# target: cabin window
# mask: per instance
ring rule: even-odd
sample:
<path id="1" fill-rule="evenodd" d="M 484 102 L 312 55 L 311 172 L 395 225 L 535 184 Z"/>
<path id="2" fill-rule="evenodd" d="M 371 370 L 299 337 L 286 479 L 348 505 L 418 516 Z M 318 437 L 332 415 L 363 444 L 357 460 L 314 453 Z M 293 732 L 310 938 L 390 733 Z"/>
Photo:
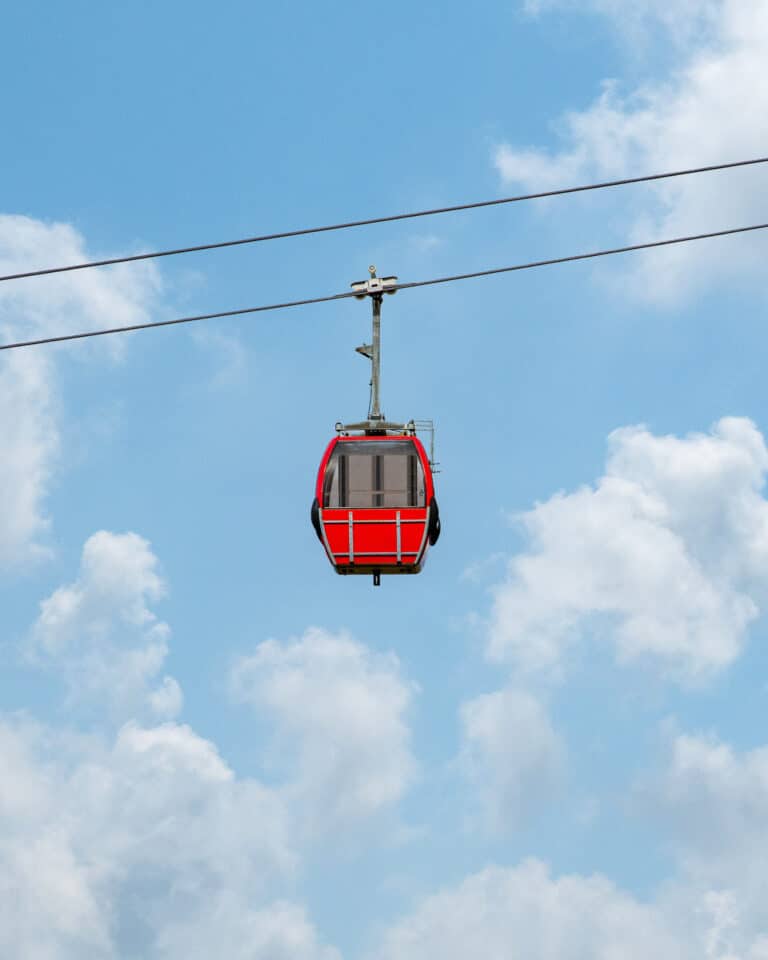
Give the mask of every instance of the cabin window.
<path id="1" fill-rule="evenodd" d="M 337 444 L 326 467 L 323 495 L 324 506 L 331 508 L 387 508 L 422 507 L 426 505 L 426 496 L 424 470 L 412 441 L 371 441 L 343 441 Z"/>

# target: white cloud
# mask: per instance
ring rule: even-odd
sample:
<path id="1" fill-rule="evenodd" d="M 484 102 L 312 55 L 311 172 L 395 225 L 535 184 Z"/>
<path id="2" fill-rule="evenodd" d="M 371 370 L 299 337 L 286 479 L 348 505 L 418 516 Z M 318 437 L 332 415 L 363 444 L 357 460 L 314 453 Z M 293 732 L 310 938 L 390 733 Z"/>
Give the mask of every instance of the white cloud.
<path id="1" fill-rule="evenodd" d="M 334 947 L 322 945 L 318 939 L 317 932 L 307 918 L 304 908 L 294 903 L 278 901 L 263 909 L 243 909 L 243 904 L 234 897 L 218 899 L 202 923 L 180 927 L 168 925 L 159 939 L 160 955 L 164 958 L 198 958 L 206 960 L 225 948 L 228 960 L 341 960 L 341 954 Z"/>
<path id="2" fill-rule="evenodd" d="M 54 356 L 60 356 L 62 348 L 43 347 L 2 354 L 0 365 L 0 571 L 5 572 L 26 566 L 46 555 L 45 536 L 49 524 L 43 506 L 59 456 L 60 403 L 57 395 Z M 0 283 L 0 342 L 144 321 L 159 289 L 158 273 L 147 264 Z M 0 215 L 0 275 L 38 267 L 89 260 L 83 239 L 72 227 L 62 224 L 45 224 L 27 217 Z M 115 355 L 122 347 L 114 340 L 109 348 Z M 89 350 L 83 343 L 76 352 L 83 357 Z"/>
<path id="3" fill-rule="evenodd" d="M 0 953 L 10 956 L 28 956 L 31 960 L 74 957 L 78 950 L 95 957 L 103 956 L 108 939 L 105 921 L 89 882 L 87 864 L 78 861 L 61 827 L 56 804 L 56 789 L 51 771 L 31 758 L 26 735 L 4 724 L 0 728 L 0 757 L 3 773 L 0 783 L 0 861 L 4 865 L 0 875 Z"/>
<path id="4" fill-rule="evenodd" d="M 562 145 L 552 150 L 503 145 L 496 150 L 495 163 L 503 179 L 532 189 L 564 185 L 592 179 L 615 178 L 759 156 L 765 154 L 761 119 L 768 110 L 768 87 L 764 82 L 764 66 L 768 56 L 768 6 L 761 0 L 721 0 L 704 3 L 682 0 L 627 5 L 616 0 L 599 0 L 590 7 L 613 16 L 622 31 L 629 25 L 654 21 L 672 34 L 678 48 L 668 78 L 647 82 L 623 96 L 614 82 L 607 83 L 591 107 L 566 114 L 562 121 Z M 629 220 L 628 240 L 638 242 L 759 223 L 759 201 L 768 199 L 764 170 L 757 169 L 668 180 L 647 188 L 624 188 Z M 708 241 L 634 255 L 622 280 L 621 290 L 651 301 L 670 302 L 728 281 L 762 281 L 765 243 L 755 236 Z M 536 3 L 530 9 L 556 5 Z"/>
<path id="5" fill-rule="evenodd" d="M 489 866 L 455 885 L 423 899 L 408 916 L 401 918 L 385 934 L 378 949 L 370 955 L 377 960 L 407 960 L 435 956 L 450 960 L 474 956 L 522 960 L 534 957 L 538 960 L 644 960 L 648 957 L 673 960 L 764 960 L 768 943 L 765 931 L 746 910 L 739 891 L 688 884 L 662 887 L 658 897 L 645 901 L 622 890 L 601 874 L 553 876 L 546 864 L 531 858 L 514 867 Z"/>
<path id="6" fill-rule="evenodd" d="M 564 748 L 543 707 L 534 697 L 524 691 L 505 689 L 467 701 L 461 706 L 462 743 L 460 766 L 478 790 L 486 822 L 491 829 L 502 831 L 520 826 L 525 817 L 541 807 L 559 787 L 563 772 Z"/>
<path id="7" fill-rule="evenodd" d="M 337 950 L 322 943 L 303 906 L 293 899 L 299 860 L 292 812 L 281 793 L 249 778 L 238 778 L 212 743 L 179 723 L 146 725 L 132 718 L 106 740 L 53 729 L 19 717 L 0 721 L 0 955 L 43 960 L 146 958 L 150 960 L 207 960 L 225 947 L 233 960 L 340 960 Z M 29 654 L 64 677 L 71 698 L 107 705 L 114 716 L 174 715 L 181 706 L 181 690 L 172 678 L 159 676 L 167 651 L 168 628 L 150 608 L 166 590 L 149 543 L 137 535 L 99 531 L 85 543 L 78 579 L 45 599 L 29 638 Z"/>
<path id="8" fill-rule="evenodd" d="M 389 930 L 376 960 L 421 960 L 425 957 L 439 957 L 443 960 L 464 960 L 468 957 L 502 958 L 509 960 L 581 960 L 587 956 L 596 960 L 642 960 L 678 960 L 695 954 L 687 951 L 654 907 L 642 905 L 602 877 L 565 876 L 552 879 L 545 865 L 532 859 L 514 868 L 489 867 L 465 879 L 460 885 L 428 897 L 416 910 Z"/>
<path id="9" fill-rule="evenodd" d="M 135 263 L 0 283 L 0 330 L 4 336 L 39 337 L 106 327 L 129 325 L 149 320 L 148 311 L 160 291 L 159 273 L 151 263 Z M 4 275 L 39 268 L 85 262 L 94 258 L 87 249 L 84 239 L 72 226 L 62 223 L 47 224 L 24 216 L 0 215 L 0 274 Z M 126 338 L 115 337 L 99 341 L 101 350 L 108 344 L 108 349 L 119 353 Z M 86 345 L 82 344 L 76 349 L 79 356 Z"/>
<path id="10" fill-rule="evenodd" d="M 93 700 L 106 704 L 116 717 L 123 718 L 139 715 L 148 708 L 156 717 L 167 718 L 175 716 L 181 709 L 182 695 L 178 683 L 170 676 L 159 678 L 168 650 L 169 627 L 149 609 L 148 603 L 159 600 L 164 592 L 164 584 L 157 570 L 158 562 L 147 541 L 134 533 L 118 534 L 100 531 L 91 536 L 84 545 L 79 575 L 74 583 L 59 588 L 41 604 L 41 612 L 31 631 L 26 650 L 36 662 L 56 669 L 65 681 L 73 701 Z"/>
<path id="11" fill-rule="evenodd" d="M 211 744 L 183 725 L 167 724 L 153 729 L 130 724 L 121 729 L 112 745 L 65 735 L 20 720 L 0 722 L 0 862 L 0 955 L 35 960 L 74 960 L 81 957 L 207 960 L 226 944 L 227 954 L 237 960 L 338 960 L 336 951 L 322 946 L 302 907 L 278 896 L 290 881 L 298 860 L 290 844 L 283 806 L 276 794 L 254 781 L 238 779 Z"/>
<path id="12" fill-rule="evenodd" d="M 551 10 L 573 11 L 580 14 L 591 12 L 609 17 L 615 24 L 616 28 L 634 42 L 650 40 L 648 35 L 660 26 L 676 44 L 712 39 L 712 31 L 717 27 L 723 0 L 635 0 L 629 3 L 625 0 L 524 0 L 523 8 L 526 13 L 537 16 Z"/>
<path id="13" fill-rule="evenodd" d="M 669 762 L 660 780 L 647 787 L 648 802 L 663 815 L 675 849 L 689 876 L 701 884 L 718 885 L 738 890 L 742 905 L 749 903 L 750 912 L 758 911 L 764 926 L 768 930 L 768 907 L 764 895 L 765 865 L 768 861 L 768 745 L 741 753 L 712 736 L 697 736 L 682 734 L 675 737 L 671 745 Z"/>
<path id="14" fill-rule="evenodd" d="M 49 358 L 39 353 L 23 356 L 19 354 L 5 354 L 0 362 L 0 511 L 0 570 L 5 572 L 15 567 L 23 567 L 47 555 L 48 551 L 40 541 L 50 525 L 42 506 L 58 456 L 59 448 L 55 396 L 51 380 L 52 372 Z"/>
<path id="15" fill-rule="evenodd" d="M 489 657 L 530 668 L 559 667 L 569 646 L 585 635 L 612 641 L 620 660 L 650 659 L 683 679 L 705 678 L 730 664 L 740 653 L 748 626 L 757 616 L 768 582 L 768 504 L 761 494 L 768 463 L 768 454 L 762 436 L 750 420 L 727 417 L 716 424 L 709 435 L 655 436 L 642 427 L 618 429 L 609 438 L 609 456 L 605 474 L 595 486 L 555 496 L 518 518 L 532 542 L 529 551 L 511 559 L 506 580 L 495 588 L 488 647 Z"/>
<path id="16" fill-rule="evenodd" d="M 768 745 L 740 752 L 712 735 L 676 734 L 671 737 L 663 769 L 654 776 L 646 776 L 636 791 L 637 812 L 644 808 L 665 831 L 678 868 L 660 889 L 657 907 L 674 920 L 682 937 L 695 930 L 702 943 L 697 955 L 716 960 L 755 960 L 766 957 L 768 948 L 768 904 L 765 897 L 765 864 L 768 860 Z"/>
<path id="17" fill-rule="evenodd" d="M 301 822 L 310 834 L 347 828 L 385 811 L 398 801 L 413 778 L 415 766 L 410 750 L 410 735 L 405 716 L 413 691 L 401 678 L 399 663 L 395 655 L 377 655 L 344 633 L 335 635 L 314 627 L 296 641 L 283 644 L 273 639 L 260 644 L 253 655 L 240 658 L 233 668 L 232 680 L 235 696 L 269 714 L 277 726 L 280 753 L 291 757 L 285 793 L 303 812 Z"/>

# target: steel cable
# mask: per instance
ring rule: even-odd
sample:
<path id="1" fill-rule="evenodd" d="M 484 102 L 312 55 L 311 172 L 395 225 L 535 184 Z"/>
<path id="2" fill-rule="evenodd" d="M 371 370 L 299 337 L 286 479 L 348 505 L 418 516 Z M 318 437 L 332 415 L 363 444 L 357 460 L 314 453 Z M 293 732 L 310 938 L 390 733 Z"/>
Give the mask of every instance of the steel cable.
<path id="1" fill-rule="evenodd" d="M 0 282 L 30 278 L 60 273 L 161 258 L 217 249 L 310 235 L 456 212 L 591 191 L 761 164 L 768 162 L 768 156 L 751 159 L 703 166 L 662 173 L 619 179 L 487 200 L 478 201 L 429 209 L 350 221 L 321 226 L 304 228 L 236 239 L 98 260 L 0 275 Z"/>
<path id="2" fill-rule="evenodd" d="M 501 274 L 649 249 L 702 240 L 768 229 L 768 223 L 754 225 L 637 244 L 489 269 L 458 274 L 418 281 L 399 283 L 394 290 L 403 290 Z M 336 294 L 186 317 L 61 335 L 5 344 L 0 345 L 0 351 L 134 331 L 189 323 L 212 319 L 230 317 L 329 302 L 358 297 L 358 293 L 351 291 Z"/>

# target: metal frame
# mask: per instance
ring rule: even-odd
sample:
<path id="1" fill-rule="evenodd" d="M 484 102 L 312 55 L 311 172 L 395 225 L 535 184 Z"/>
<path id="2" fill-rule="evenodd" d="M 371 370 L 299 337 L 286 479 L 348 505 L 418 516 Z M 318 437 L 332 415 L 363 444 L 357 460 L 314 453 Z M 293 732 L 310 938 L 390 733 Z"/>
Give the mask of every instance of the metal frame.
<path id="1" fill-rule="evenodd" d="M 351 424 L 344 424 L 339 421 L 335 424 L 336 432 L 344 437 L 353 433 L 377 434 L 388 433 L 403 435 L 416 435 L 416 428 L 414 420 L 406 423 L 399 423 L 383 420 L 376 420 L 371 419 Z"/>
<path id="2" fill-rule="evenodd" d="M 358 281 L 351 284 L 357 298 L 363 300 L 367 295 L 372 300 L 372 342 L 356 348 L 359 353 L 371 360 L 371 399 L 368 417 L 370 422 L 382 429 L 385 418 L 380 408 L 380 367 L 381 345 L 381 306 L 384 294 L 394 294 L 397 289 L 397 277 L 377 278 L 375 266 L 371 265 L 369 269 L 370 279 L 366 281 Z"/>
<path id="3" fill-rule="evenodd" d="M 410 436 L 417 436 L 420 431 L 429 434 L 429 449 L 428 460 L 432 475 L 440 473 L 439 463 L 435 458 L 435 427 L 433 419 L 412 419 L 405 423 L 398 423 L 384 420 L 376 421 L 371 419 L 350 424 L 345 424 L 340 421 L 335 422 L 335 430 L 341 436 L 350 436 L 357 433 L 366 435 L 387 434 Z"/>
<path id="4" fill-rule="evenodd" d="M 425 522 L 421 519 L 409 518 L 399 519 L 399 515 L 397 519 L 356 519 L 353 523 L 360 524 L 366 524 L 397 523 L 403 524 L 412 523 L 420 523 Z M 335 520 L 334 519 L 322 521 L 329 525 L 347 524 L 349 520 Z M 356 509 L 379 509 L 390 510 L 396 508 L 388 507 L 382 508 L 327 508 L 330 509 L 347 509 L 350 514 Z M 407 509 L 429 509 L 424 507 L 408 507 Z M 401 510 L 396 510 L 398 516 Z"/>
<path id="5" fill-rule="evenodd" d="M 388 422 L 380 407 L 381 361 L 381 304 L 385 294 L 393 294 L 397 292 L 397 276 L 379 278 L 376 274 L 376 267 L 372 264 L 369 268 L 370 280 L 352 282 L 351 286 L 357 299 L 372 298 L 372 340 L 370 344 L 365 343 L 357 347 L 356 351 L 371 361 L 371 401 L 367 420 L 349 424 L 336 423 L 336 431 L 343 436 L 355 432 L 374 434 L 391 433 L 416 435 L 419 430 L 430 433 L 429 462 L 433 475 L 438 465 L 434 455 L 434 443 L 435 429 L 433 420 L 410 420 L 406 423 Z"/>
<path id="6" fill-rule="evenodd" d="M 433 419 L 419 419 L 410 421 L 410 424 L 415 434 L 421 431 L 428 433 L 430 438 L 429 445 L 429 458 L 430 468 L 433 475 L 440 473 L 439 466 L 439 462 L 435 460 L 435 455 L 434 451 L 435 445 L 435 427 Z"/>
<path id="7" fill-rule="evenodd" d="M 348 563 L 353 566 L 357 557 L 395 557 L 398 564 L 403 563 L 405 557 L 414 557 L 415 561 L 409 562 L 408 567 L 417 566 L 425 554 L 429 522 L 428 516 L 424 518 L 402 518 L 400 509 L 396 509 L 394 518 L 354 519 L 354 509 L 347 509 L 347 518 L 327 519 L 323 516 L 324 508 L 319 508 L 319 518 L 322 534 L 322 541 L 330 561 L 336 566 L 338 557 L 349 557 Z M 396 529 L 396 550 L 364 551 L 356 551 L 354 547 L 354 528 L 356 524 L 393 524 Z M 347 551 L 332 551 L 325 532 L 326 525 L 347 525 L 349 532 Z M 417 550 L 402 550 L 401 541 L 401 527 L 405 524 L 423 524 L 424 530 L 421 541 Z M 426 509 L 427 515 L 429 507 L 412 509 Z"/>
<path id="8" fill-rule="evenodd" d="M 372 572 L 375 587 L 379 585 L 381 573 L 418 573 L 427 549 L 429 525 L 429 503 L 425 508 L 427 514 L 424 519 L 403 519 L 398 508 L 393 519 L 353 519 L 353 509 L 348 509 L 347 519 L 324 520 L 322 506 L 319 511 L 322 541 L 328 557 L 338 573 Z M 377 278 L 376 269 L 373 265 L 369 267 L 369 279 L 352 283 L 351 287 L 357 299 L 371 298 L 372 306 L 372 340 L 357 347 L 356 351 L 371 361 L 371 394 L 367 420 L 350 424 L 336 423 L 335 428 L 340 437 L 360 434 L 368 436 L 416 436 L 419 429 L 430 432 L 428 464 L 432 475 L 436 473 L 437 464 L 434 458 L 434 423 L 430 420 L 410 421 L 403 423 L 388 421 L 381 409 L 380 394 L 381 372 L 381 305 L 385 294 L 394 294 L 397 290 L 397 276 Z M 354 545 L 354 523 L 394 524 L 396 532 L 396 551 L 356 552 Z M 348 551 L 337 553 L 331 551 L 325 528 L 326 524 L 348 524 Z M 402 551 L 402 524 L 422 523 L 424 528 L 418 551 Z M 360 563 L 364 570 L 338 569 L 341 556 L 349 559 L 342 566 L 355 567 L 357 558 L 367 557 L 396 558 L 396 566 L 387 564 L 385 569 L 379 570 L 372 565 Z M 404 559 L 413 557 L 413 561 Z"/>

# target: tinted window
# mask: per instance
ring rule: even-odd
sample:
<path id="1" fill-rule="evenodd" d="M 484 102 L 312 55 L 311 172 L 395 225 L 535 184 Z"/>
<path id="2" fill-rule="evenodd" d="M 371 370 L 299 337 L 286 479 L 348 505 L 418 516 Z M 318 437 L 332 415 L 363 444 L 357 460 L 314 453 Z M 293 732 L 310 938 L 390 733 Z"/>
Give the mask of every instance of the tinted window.
<path id="1" fill-rule="evenodd" d="M 404 507 L 425 506 L 425 483 L 423 470 L 414 445 L 411 441 L 373 441 L 341 442 L 337 444 L 326 468 L 323 500 L 326 507 L 339 508 Z"/>

